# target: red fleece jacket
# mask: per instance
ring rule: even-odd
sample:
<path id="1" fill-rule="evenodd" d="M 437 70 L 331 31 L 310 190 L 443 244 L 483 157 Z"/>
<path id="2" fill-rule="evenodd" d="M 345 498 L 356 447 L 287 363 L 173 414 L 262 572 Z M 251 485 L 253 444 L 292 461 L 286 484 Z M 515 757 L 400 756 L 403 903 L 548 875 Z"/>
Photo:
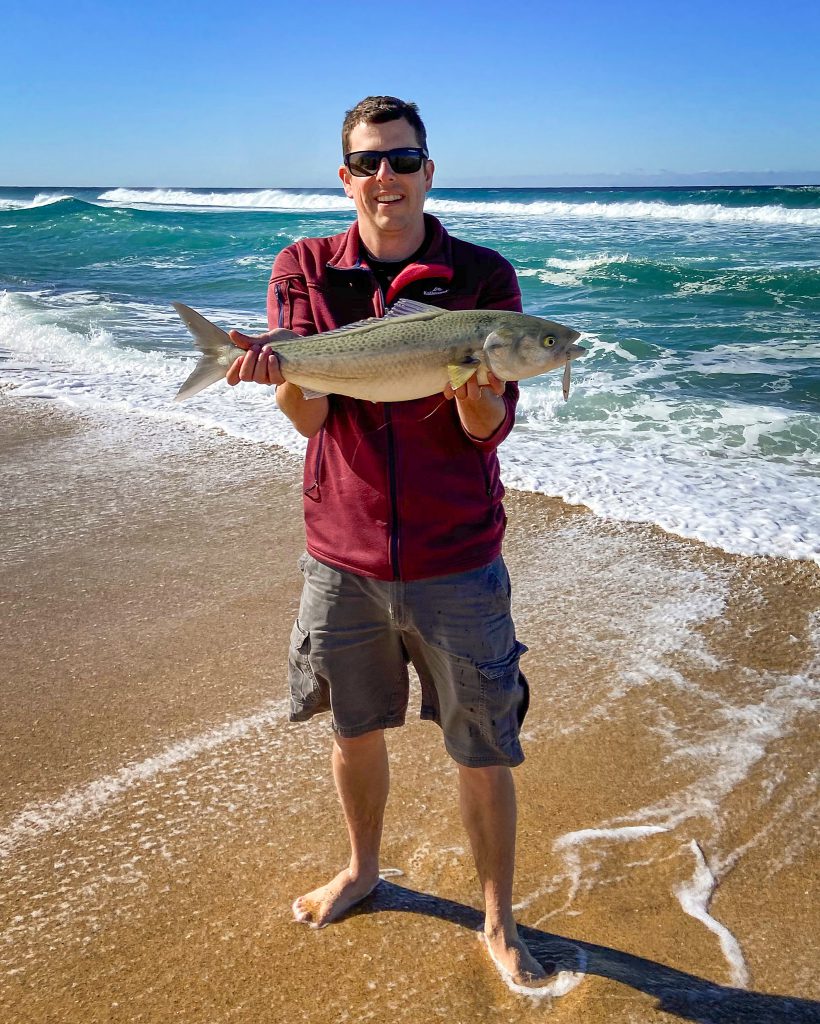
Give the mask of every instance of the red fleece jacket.
<path id="1" fill-rule="evenodd" d="M 500 552 L 506 520 L 496 448 L 512 429 L 519 388 L 510 381 L 505 392 L 506 417 L 491 438 L 477 441 L 464 432 L 454 403 L 438 395 L 410 402 L 372 403 L 331 395 L 329 414 L 321 431 L 308 442 L 304 478 L 304 506 L 308 553 L 333 567 L 384 580 L 415 580 L 468 570 L 491 562 Z M 285 248 L 275 260 L 268 292 L 269 327 L 284 327 L 306 336 L 384 313 L 385 302 L 375 277 L 361 256 L 357 222 L 345 233 L 327 238 L 308 238 Z M 514 269 L 498 252 L 451 237 L 437 220 L 425 214 L 430 241 L 426 251 L 396 277 L 386 297 L 387 304 L 401 296 L 449 309 L 494 308 L 521 311 L 521 297 Z"/>

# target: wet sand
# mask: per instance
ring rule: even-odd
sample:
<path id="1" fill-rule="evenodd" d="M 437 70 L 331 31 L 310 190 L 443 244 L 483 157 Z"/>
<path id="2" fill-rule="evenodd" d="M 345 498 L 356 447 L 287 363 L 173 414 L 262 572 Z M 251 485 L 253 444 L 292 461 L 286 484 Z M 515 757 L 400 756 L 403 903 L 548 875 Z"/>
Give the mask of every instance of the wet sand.
<path id="1" fill-rule="evenodd" d="M 534 703 L 524 728 L 527 760 L 516 772 L 519 796 L 518 916 L 536 953 L 568 970 L 585 968 L 560 998 L 536 1001 L 508 991 L 478 940 L 479 894 L 457 809 L 454 772 L 434 725 L 418 722 L 415 698 L 406 728 L 390 732 L 392 788 L 384 839 L 385 880 L 358 912 L 318 933 L 290 922 L 289 903 L 342 866 L 347 848 L 329 770 L 330 724 L 288 725 L 283 666 L 301 581 L 294 565 L 303 543 L 298 463 L 288 455 L 159 421 L 83 415 L 0 391 L 1 562 L 0 595 L 0 1019 L 10 1024 L 116 1022 L 408 1021 L 709 1022 L 819 1021 L 816 827 L 817 701 L 820 571 L 813 564 L 729 556 L 644 526 L 602 522 L 586 512 L 540 496 L 511 493 L 506 549 Z"/>

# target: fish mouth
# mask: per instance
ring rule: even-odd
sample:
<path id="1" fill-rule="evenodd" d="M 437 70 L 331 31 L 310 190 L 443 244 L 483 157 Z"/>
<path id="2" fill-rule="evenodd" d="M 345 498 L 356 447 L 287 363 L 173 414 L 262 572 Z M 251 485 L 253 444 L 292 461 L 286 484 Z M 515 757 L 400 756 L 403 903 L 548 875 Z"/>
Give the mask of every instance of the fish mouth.
<path id="1" fill-rule="evenodd" d="M 588 350 L 580 346 L 572 344 L 567 350 L 566 357 L 566 361 L 569 362 L 586 354 Z"/>

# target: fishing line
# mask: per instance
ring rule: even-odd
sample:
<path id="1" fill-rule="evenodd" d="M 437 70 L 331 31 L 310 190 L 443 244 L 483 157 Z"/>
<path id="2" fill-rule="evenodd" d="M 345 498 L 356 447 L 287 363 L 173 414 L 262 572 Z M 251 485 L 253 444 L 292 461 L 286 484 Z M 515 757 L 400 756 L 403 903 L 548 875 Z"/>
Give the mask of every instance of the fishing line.
<path id="1" fill-rule="evenodd" d="M 362 432 L 351 457 L 351 468 L 353 468 L 358 451 L 361 444 L 364 439 L 379 432 L 387 427 L 389 423 L 385 422 L 377 427 Z M 429 412 L 419 419 L 412 421 L 420 424 L 438 412 L 440 408 L 448 403 L 449 399 L 444 398 Z M 401 417 L 396 417 L 397 421 Z M 393 403 L 394 409 L 396 403 Z"/>

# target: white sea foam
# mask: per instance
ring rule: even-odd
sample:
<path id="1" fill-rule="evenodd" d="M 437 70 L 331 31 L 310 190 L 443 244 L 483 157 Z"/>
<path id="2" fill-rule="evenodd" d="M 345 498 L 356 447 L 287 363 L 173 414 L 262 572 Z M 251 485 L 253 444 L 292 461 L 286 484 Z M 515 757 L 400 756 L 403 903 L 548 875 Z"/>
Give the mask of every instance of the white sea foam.
<path id="1" fill-rule="evenodd" d="M 505 985 L 515 994 L 525 996 L 535 1001 L 547 998 L 555 998 L 564 996 L 577 987 L 584 978 L 588 959 L 584 950 L 580 947 L 572 947 L 577 960 L 576 970 L 572 971 L 564 970 L 558 972 L 543 984 L 533 987 L 522 985 L 517 983 L 510 972 L 497 959 L 486 938 L 483 934 L 480 939 L 484 944 Z"/>
<path id="2" fill-rule="evenodd" d="M 528 202 L 472 200 L 432 195 L 427 198 L 426 207 L 429 213 L 471 216 L 495 216 L 518 220 L 630 220 L 775 226 L 820 227 L 820 211 L 788 208 L 775 205 L 756 207 L 730 207 L 717 204 L 676 204 L 661 202 L 574 202 L 559 200 L 540 200 Z M 287 190 L 272 188 L 240 192 L 214 191 L 208 193 L 166 188 L 146 189 L 115 188 L 101 193 L 97 201 L 125 206 L 154 207 L 196 207 L 204 209 L 226 209 L 296 211 L 352 211 L 351 201 L 341 193 Z"/>
<path id="3" fill-rule="evenodd" d="M 553 844 L 553 849 L 562 856 L 565 866 L 564 878 L 569 882 L 568 891 L 562 906 L 551 911 L 541 919 L 543 921 L 568 911 L 577 897 L 582 887 L 583 873 L 581 858 L 581 848 L 596 843 L 625 843 L 643 839 L 669 831 L 665 826 L 649 825 L 628 825 L 619 827 L 602 827 L 579 830 L 561 835 Z"/>
<path id="4" fill-rule="evenodd" d="M 511 486 L 558 496 L 572 504 L 584 505 L 600 516 L 623 521 L 652 522 L 671 533 L 696 539 L 737 554 L 763 554 L 820 561 L 820 505 L 817 481 L 818 458 L 807 441 L 802 453 L 775 460 L 762 457 L 761 438 L 789 437 L 794 430 L 808 438 L 816 432 L 817 420 L 811 414 L 737 403 L 690 405 L 684 408 L 674 395 L 637 398 L 621 407 L 593 404 L 589 413 L 580 412 L 577 422 L 564 419 L 557 381 L 540 388 L 523 387 L 521 407 L 523 424 L 514 444 L 505 445 L 500 452 L 505 481 Z M 578 401 L 595 403 L 594 393 L 618 390 L 605 378 L 598 383 L 592 373 L 584 380 Z M 640 377 L 654 372 L 649 365 L 634 371 L 629 387 L 640 387 Z"/>
<path id="5" fill-rule="evenodd" d="M 181 189 L 138 189 L 118 188 L 101 193 L 97 201 L 121 206 L 158 207 L 192 207 L 219 210 L 236 209 L 247 210 L 308 211 L 353 211 L 352 202 L 342 194 L 315 192 L 293 192 L 277 189 L 265 189 L 256 191 L 199 193 Z"/>
<path id="6" fill-rule="evenodd" d="M 71 293 L 56 300 L 36 294 L 0 293 L 0 378 L 14 384 L 16 395 L 61 401 L 75 408 L 115 411 L 221 431 L 248 442 L 277 445 L 301 455 L 306 444 L 276 407 L 270 389 L 260 386 L 234 390 L 220 382 L 185 403 L 173 403 L 175 393 L 196 364 L 197 357 L 160 348 L 175 332 L 182 333 L 181 345 L 190 342 L 173 310 L 126 302 L 118 307 L 127 319 L 138 318 L 141 337 L 157 336 L 157 349 L 147 351 L 117 343 L 111 333 L 96 326 L 97 305 L 88 293 Z M 247 324 L 247 315 L 203 308 L 201 313 L 216 322 Z"/>
<path id="7" fill-rule="evenodd" d="M 55 195 L 42 193 L 37 195 L 31 199 L 22 199 L 0 198 L 0 211 L 9 211 L 23 209 L 31 209 L 54 204 L 72 198 L 70 195 Z"/>
<path id="8" fill-rule="evenodd" d="M 675 204 L 659 202 L 599 202 L 577 203 L 561 201 L 535 201 L 526 203 L 505 201 L 494 202 L 447 199 L 431 197 L 427 199 L 426 210 L 436 214 L 499 216 L 518 221 L 532 219 L 557 220 L 627 220 L 673 222 L 696 224 L 718 224 L 775 226 L 820 227 L 820 211 L 771 206 L 734 208 L 713 204 Z"/>
<path id="9" fill-rule="evenodd" d="M 749 972 L 739 943 L 730 930 L 710 914 L 709 907 L 717 882 L 698 843 L 692 839 L 690 846 L 695 859 L 695 868 L 691 880 L 676 887 L 675 892 L 683 910 L 688 914 L 701 922 L 717 937 L 725 958 L 730 969 L 732 984 L 738 987 L 747 987 L 749 980 Z"/>
<path id="10" fill-rule="evenodd" d="M 131 788 L 172 770 L 182 763 L 234 741 L 267 729 L 285 720 L 287 713 L 284 701 L 275 701 L 261 711 L 172 744 L 160 752 L 141 761 L 128 764 L 114 773 L 97 779 L 86 785 L 66 792 L 56 799 L 28 805 L 0 833 L 0 860 L 8 858 L 22 845 L 37 841 L 41 836 L 64 829 L 101 812 L 108 803 L 120 797 Z"/>
<path id="11" fill-rule="evenodd" d="M 787 783 L 777 772 L 783 744 L 816 708 L 819 685 L 817 614 L 808 616 L 814 650 L 800 675 L 779 675 L 746 670 L 739 686 L 727 693 L 710 689 L 699 680 L 699 673 L 687 678 L 676 666 L 657 664 L 653 688 L 646 690 L 641 712 L 652 732 L 667 744 L 667 762 L 685 761 L 690 781 L 664 795 L 657 803 L 637 809 L 628 814 L 558 837 L 553 846 L 564 862 L 563 871 L 523 901 L 525 905 L 569 887 L 563 905 L 544 914 L 534 926 L 558 914 L 571 914 L 581 894 L 589 897 L 604 884 L 619 880 L 625 870 L 650 867 L 660 859 L 675 860 L 687 849 L 695 858 L 694 874 L 672 887 L 683 910 L 700 922 L 717 937 L 734 985 L 747 985 L 748 973 L 739 939 L 710 912 L 711 897 L 724 876 L 773 829 L 786 859 L 792 849 L 805 849 L 810 841 L 814 783 L 811 777 Z M 738 832 L 738 802 L 727 799 L 742 785 L 750 788 L 743 807 L 757 790 L 759 803 L 749 805 L 748 823 L 754 826 L 761 805 L 767 807 L 760 826 L 741 830 L 748 838 L 738 847 L 725 846 L 727 837 Z M 608 865 L 610 843 L 644 842 L 662 834 L 667 836 L 659 851 L 648 844 L 644 858 Z M 691 717 L 677 713 L 675 691 L 687 690 L 687 706 L 703 712 Z M 691 838 L 694 830 L 709 837 L 710 856 L 704 854 L 704 843 Z M 685 646 L 679 649 L 690 659 L 699 652 Z M 669 705 L 664 692 L 671 686 L 673 704 Z M 783 867 L 783 863 L 772 865 L 772 872 Z M 648 624 L 645 635 L 654 635 Z"/>
<path id="12" fill-rule="evenodd" d="M 546 259 L 544 268 L 525 268 L 518 271 L 518 277 L 536 277 L 541 283 L 559 287 L 579 287 L 588 275 L 602 268 L 628 262 L 630 258 L 628 254 L 610 255 L 606 253 L 594 256 L 565 259 L 555 257 Z"/>
<path id="13" fill-rule="evenodd" d="M 672 372 L 657 360 L 631 362 L 629 385 L 605 372 L 581 368 L 573 397 L 576 417 L 568 421 L 556 374 L 522 388 L 520 424 L 500 452 L 507 485 L 561 497 L 611 519 L 656 523 L 669 532 L 698 539 L 731 552 L 820 560 L 820 511 L 816 479 L 820 458 L 808 445 L 817 421 L 808 414 L 749 404 L 690 403 L 683 411 L 674 393 L 639 394 L 648 381 Z M 173 396 L 196 362 L 188 339 L 171 310 L 143 304 L 111 302 L 89 290 L 53 297 L 38 293 L 0 293 L 0 343 L 5 349 L 1 375 L 19 388 L 20 396 L 58 399 L 76 407 L 116 410 L 220 430 L 247 441 L 277 445 L 301 455 L 305 444 L 274 405 L 269 388 L 216 385 L 185 403 L 172 403 Z M 138 322 L 140 342 L 156 337 L 156 350 L 125 345 L 101 325 L 110 317 Z M 782 437 L 784 442 L 800 434 L 805 451 L 774 461 L 761 456 L 761 444 Z M 204 308 L 203 314 L 218 323 L 247 322 L 246 314 Z M 630 355 L 592 339 L 588 347 L 625 359 Z M 715 364 L 715 355 L 703 356 L 705 369 Z M 617 406 L 608 401 L 611 395 L 628 397 Z M 167 345 L 176 336 L 177 350 Z"/>
<path id="14" fill-rule="evenodd" d="M 668 831 L 665 827 L 653 825 L 639 825 L 635 826 L 624 826 L 616 828 L 590 828 L 567 833 L 559 837 L 552 846 L 556 850 L 562 850 L 598 840 L 621 842 L 626 842 L 651 836 Z"/>

